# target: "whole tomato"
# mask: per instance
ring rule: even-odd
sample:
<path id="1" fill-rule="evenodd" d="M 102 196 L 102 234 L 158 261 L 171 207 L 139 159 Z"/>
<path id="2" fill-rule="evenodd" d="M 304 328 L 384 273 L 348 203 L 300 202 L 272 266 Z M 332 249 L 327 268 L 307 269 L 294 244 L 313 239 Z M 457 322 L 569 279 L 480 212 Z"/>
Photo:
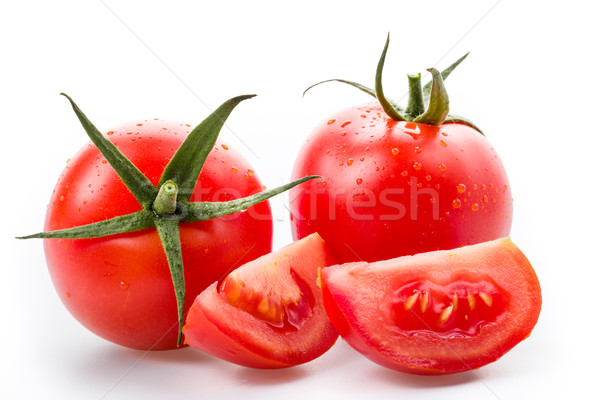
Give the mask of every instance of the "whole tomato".
<path id="1" fill-rule="evenodd" d="M 175 347 L 177 335 L 177 308 L 169 267 L 156 230 L 149 229 L 141 231 L 90 239 L 44 239 L 44 245 L 49 271 L 60 298 L 72 314 L 87 328 L 104 338 L 127 347 L 161 349 Z M 186 287 L 185 310 L 189 308 L 197 295 L 204 289 L 227 274 L 231 269 L 270 251 L 272 235 L 271 211 L 267 202 L 262 202 L 245 213 L 182 225 L 180 232 Z M 77 226 L 139 211 L 141 207 L 97 148 L 90 143 L 70 159 L 54 190 L 46 216 L 45 230 L 49 231 Z M 134 165 L 156 185 L 165 167 L 192 128 L 188 125 L 158 120 L 141 120 L 109 129 L 107 136 Z M 264 188 L 246 159 L 223 143 L 218 142 L 206 160 L 191 200 L 196 201 L 223 201 L 255 194 Z"/>
<path id="2" fill-rule="evenodd" d="M 381 86 L 381 73 L 387 44 L 377 69 L 376 91 L 348 81 L 344 81 L 378 98 L 379 102 L 352 107 L 333 114 L 321 122 L 307 139 L 300 151 L 292 173 L 293 177 L 315 174 L 323 177 L 290 191 L 290 202 L 293 236 L 297 239 L 318 231 L 341 261 L 373 261 L 434 250 L 454 248 L 508 236 L 512 219 L 512 198 L 508 179 L 499 156 L 486 138 L 467 119 L 448 115 L 448 98 L 442 81 L 462 59 L 441 73 L 432 68 L 433 82 L 421 89 L 420 76 L 409 76 L 410 100 L 405 111 L 385 98 Z"/>
<path id="3" fill-rule="evenodd" d="M 270 251 L 272 238 L 271 210 L 266 199 L 300 182 L 265 191 L 249 163 L 217 138 L 222 125 L 235 106 L 252 94 L 228 100 L 197 127 L 154 119 L 133 122 L 116 127 L 103 134 L 98 131 L 69 97 L 74 110 L 92 141 L 70 159 L 55 188 L 48 208 L 44 232 L 21 238 L 43 238 L 49 271 L 59 296 L 71 313 L 86 327 L 101 337 L 126 347 L 154 350 L 176 348 L 181 342 L 181 333 L 185 314 L 199 293 L 237 267 Z"/>

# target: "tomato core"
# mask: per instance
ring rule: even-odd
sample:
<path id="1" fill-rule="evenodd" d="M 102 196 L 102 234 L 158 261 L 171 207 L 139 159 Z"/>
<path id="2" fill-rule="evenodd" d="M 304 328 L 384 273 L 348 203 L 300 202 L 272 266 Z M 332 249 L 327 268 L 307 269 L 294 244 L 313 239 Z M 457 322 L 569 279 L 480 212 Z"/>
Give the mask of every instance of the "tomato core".
<path id="1" fill-rule="evenodd" d="M 392 308 L 395 325 L 410 335 L 434 331 L 436 335 L 451 336 L 476 336 L 483 325 L 498 323 L 505 317 L 509 299 L 509 295 L 501 290 L 493 283 L 489 281 L 473 281 L 460 280 L 444 286 L 428 281 L 415 281 L 405 284 L 394 292 L 395 298 Z"/>
<path id="2" fill-rule="evenodd" d="M 310 317 L 315 304 L 315 300 L 309 286 L 292 268 L 290 272 L 293 282 L 289 284 L 297 286 L 293 290 L 281 292 L 293 295 L 284 297 L 277 291 L 266 291 L 247 286 L 240 276 L 231 273 L 220 286 L 219 292 L 231 305 L 248 313 L 257 318 L 270 324 L 273 328 L 282 330 L 286 332 L 297 332 Z"/>

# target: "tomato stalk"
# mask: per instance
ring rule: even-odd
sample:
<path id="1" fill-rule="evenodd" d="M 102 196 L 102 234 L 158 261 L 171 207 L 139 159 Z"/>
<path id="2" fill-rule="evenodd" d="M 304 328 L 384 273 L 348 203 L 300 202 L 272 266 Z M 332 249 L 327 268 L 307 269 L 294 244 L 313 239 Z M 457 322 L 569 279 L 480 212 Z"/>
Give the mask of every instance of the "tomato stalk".
<path id="1" fill-rule="evenodd" d="M 450 74 L 470 53 L 467 53 L 441 72 L 434 68 L 427 69 L 432 75 L 432 80 L 428 82 L 421 88 L 420 75 L 408 75 L 409 82 L 408 103 L 405 109 L 386 97 L 383 90 L 382 78 L 384 65 L 389 43 L 389 33 L 377 66 L 375 80 L 375 90 L 355 82 L 343 79 L 331 79 L 319 82 L 308 87 L 304 93 L 310 89 L 323 83 L 335 81 L 350 85 L 364 92 L 377 99 L 388 117 L 396 121 L 407 121 L 433 125 L 440 125 L 444 123 L 455 122 L 467 125 L 484 134 L 476 125 L 466 118 L 449 113 L 449 100 L 444 81 Z"/>
<path id="2" fill-rule="evenodd" d="M 153 210 L 159 215 L 170 215 L 175 213 L 177 206 L 177 201 L 178 189 L 177 184 L 170 180 L 168 180 L 162 185 L 156 198 L 153 203 Z"/>
<path id="3" fill-rule="evenodd" d="M 410 116 L 414 118 L 424 113 L 425 109 L 422 87 L 421 86 L 421 73 L 415 75 L 411 74 L 408 74 L 409 88 L 409 95 L 406 113 Z"/>
<path id="4" fill-rule="evenodd" d="M 185 292 L 184 269 L 179 232 L 180 223 L 196 222 L 224 216 L 244 210 L 269 198 L 317 176 L 307 176 L 276 188 L 243 198 L 224 202 L 189 202 L 205 161 L 215 144 L 219 133 L 226 120 L 235 107 L 244 100 L 254 97 L 254 95 L 243 95 L 228 100 L 191 131 L 164 169 L 157 188 L 135 165 L 122 154 L 115 145 L 94 126 L 70 97 L 63 93 L 70 103 L 81 124 L 91 140 L 113 168 L 140 205 L 142 210 L 133 213 L 81 226 L 18 237 L 20 239 L 39 238 L 48 239 L 82 239 L 95 238 L 153 228 L 157 231 L 168 262 L 176 299 L 179 329 L 177 345 L 181 344 L 184 316 Z"/>

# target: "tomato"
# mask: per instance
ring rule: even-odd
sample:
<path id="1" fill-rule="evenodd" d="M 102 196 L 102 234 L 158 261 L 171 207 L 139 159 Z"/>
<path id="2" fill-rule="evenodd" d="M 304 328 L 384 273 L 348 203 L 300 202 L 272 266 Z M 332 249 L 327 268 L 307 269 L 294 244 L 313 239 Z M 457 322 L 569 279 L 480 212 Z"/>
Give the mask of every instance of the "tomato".
<path id="1" fill-rule="evenodd" d="M 71 313 L 86 327 L 101 337 L 124 346 L 139 349 L 165 349 L 177 347 L 178 315 L 173 285 L 166 256 L 155 228 L 92 239 L 44 239 L 46 258 L 52 280 L 61 299 Z M 186 283 L 185 310 L 189 308 L 196 296 L 214 281 L 220 279 L 235 267 L 270 251 L 272 235 L 271 211 L 267 202 L 262 202 L 241 213 L 204 221 L 181 224 L 180 235 Z M 138 211 L 142 208 L 97 148 L 90 143 L 70 159 L 55 188 L 47 212 L 45 227 L 47 231 L 82 225 Z M 187 125 L 154 119 L 125 124 L 110 130 L 105 135 L 156 186 L 163 170 L 192 128 Z M 263 186 L 247 161 L 224 143 L 217 142 L 204 165 L 190 201 L 225 201 L 263 191 Z"/>
<path id="2" fill-rule="evenodd" d="M 371 263 L 361 262 L 328 267 L 322 270 L 321 281 L 325 307 L 340 335 L 354 348 L 373 361 L 389 368 L 416 374 L 445 374 L 475 369 L 494 361 L 530 335 L 538 319 L 542 302 L 539 281 L 527 258 L 510 239 L 506 238 L 451 250 L 430 252 Z"/>
<path id="3" fill-rule="evenodd" d="M 314 174 L 324 178 L 290 191 L 290 201 L 294 238 L 300 238 L 314 232 L 321 234 L 342 261 L 372 261 L 439 249 L 448 249 L 503 237 L 509 235 L 512 218 L 512 198 L 507 176 L 499 157 L 487 139 L 471 127 L 456 122 L 437 126 L 392 120 L 384 114 L 378 103 L 349 108 L 334 114 L 321 123 L 306 141 L 297 158 L 292 177 Z"/>
<path id="4" fill-rule="evenodd" d="M 466 56 L 456 62 L 441 73 L 432 68 L 433 85 L 421 88 L 420 75 L 409 75 L 410 93 L 408 106 L 405 110 L 390 103 L 383 94 L 381 86 L 381 72 L 387 49 L 387 43 L 378 67 L 375 91 L 353 82 L 344 81 L 376 97 L 380 102 L 351 107 L 332 114 L 317 125 L 300 150 L 293 169 L 293 178 L 307 174 L 319 175 L 324 178 L 290 191 L 290 203 L 293 236 L 298 239 L 316 231 L 326 240 L 340 261 L 373 261 L 434 250 L 453 248 L 509 236 L 512 219 L 512 197 L 507 174 L 497 153 L 489 142 L 472 123 L 464 118 L 448 114 L 450 104 L 442 81 Z M 429 101 L 429 109 L 423 108 Z"/>
<path id="5" fill-rule="evenodd" d="M 328 319 L 322 304 L 321 291 L 316 285 L 318 269 L 336 263 L 335 259 L 325 243 L 316 233 L 276 251 L 249 262 L 229 274 L 221 283 L 216 282 L 199 295 L 189 311 L 184 329 L 185 343 L 233 363 L 254 368 L 284 368 L 307 362 L 321 355 L 333 345 L 338 335 Z"/>

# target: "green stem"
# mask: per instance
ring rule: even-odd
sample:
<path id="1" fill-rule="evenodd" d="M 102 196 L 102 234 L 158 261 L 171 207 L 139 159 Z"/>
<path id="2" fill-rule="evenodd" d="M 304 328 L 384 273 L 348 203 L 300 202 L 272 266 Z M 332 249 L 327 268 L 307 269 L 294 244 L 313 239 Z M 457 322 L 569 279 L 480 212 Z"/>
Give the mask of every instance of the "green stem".
<path id="1" fill-rule="evenodd" d="M 425 109 L 422 89 L 421 84 L 421 75 L 420 73 L 416 75 L 408 74 L 409 88 L 409 93 L 408 104 L 406 109 L 406 113 L 413 118 L 415 118 L 420 115 L 424 113 Z"/>
<path id="2" fill-rule="evenodd" d="M 178 188 L 176 184 L 172 181 L 168 179 L 161 187 L 155 200 L 153 204 L 153 210 L 159 215 L 171 215 L 175 213 L 177 206 L 177 200 Z"/>

